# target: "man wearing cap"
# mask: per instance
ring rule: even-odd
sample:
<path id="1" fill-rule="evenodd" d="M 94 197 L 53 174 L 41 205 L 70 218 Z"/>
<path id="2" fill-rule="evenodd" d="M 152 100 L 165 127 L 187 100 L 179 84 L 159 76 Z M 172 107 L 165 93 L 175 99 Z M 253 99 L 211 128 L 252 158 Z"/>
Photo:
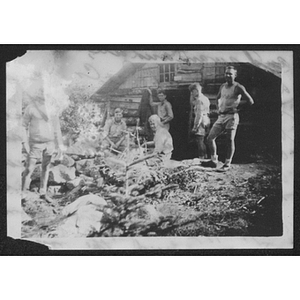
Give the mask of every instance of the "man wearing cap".
<path id="1" fill-rule="evenodd" d="M 123 111 L 119 108 L 116 108 L 114 112 L 114 117 L 106 121 L 104 128 L 104 136 L 101 147 L 104 150 L 110 148 L 115 150 L 122 151 L 126 148 L 126 134 L 127 128 L 126 123 L 122 119 L 123 115 Z"/>

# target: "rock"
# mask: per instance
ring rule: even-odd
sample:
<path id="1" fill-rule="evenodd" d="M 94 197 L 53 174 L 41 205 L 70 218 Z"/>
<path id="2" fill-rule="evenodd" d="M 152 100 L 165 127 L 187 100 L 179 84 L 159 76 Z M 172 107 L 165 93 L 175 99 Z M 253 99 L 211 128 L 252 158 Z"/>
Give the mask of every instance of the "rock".
<path id="1" fill-rule="evenodd" d="M 67 167 L 71 167 L 74 166 L 75 162 L 74 159 L 73 159 L 69 156 L 68 155 L 64 155 L 62 161 L 61 159 L 61 164 Z"/>
<path id="2" fill-rule="evenodd" d="M 103 212 L 97 210 L 97 207 L 94 205 L 85 205 L 87 206 L 82 206 L 78 209 L 76 213 L 77 217 L 76 221 L 76 225 L 78 229 L 79 234 L 83 234 L 81 235 L 87 236 L 94 232 L 99 232 L 102 224 L 101 225 L 101 221 L 103 214 Z"/>
<path id="3" fill-rule="evenodd" d="M 167 160 L 163 162 L 162 165 L 163 167 L 172 169 L 184 166 L 184 164 L 182 162 L 173 160 Z"/>
<path id="4" fill-rule="evenodd" d="M 21 194 L 22 203 L 25 202 L 30 201 L 34 201 L 38 200 L 40 195 L 38 193 L 30 191 L 23 191 Z"/>
<path id="5" fill-rule="evenodd" d="M 192 161 L 192 165 L 200 165 L 201 163 L 200 159 L 198 158 L 194 158 Z"/>
<path id="6" fill-rule="evenodd" d="M 51 232 L 51 237 L 84 237 L 88 236 L 94 232 L 99 232 L 102 225 L 101 221 L 103 216 L 103 212 L 99 211 L 99 206 L 103 206 L 107 204 L 105 200 L 97 195 L 90 194 L 81 197 L 76 200 L 72 203 L 65 207 L 62 212 L 62 215 L 67 216 L 66 220 L 56 228 L 55 232 Z"/>
<path id="7" fill-rule="evenodd" d="M 76 164 L 76 169 L 78 172 L 83 174 L 87 176 L 90 176 L 91 169 L 94 167 L 94 160 L 92 159 L 82 159 L 84 160 L 77 161 Z"/>
<path id="8" fill-rule="evenodd" d="M 82 174 L 80 176 L 78 176 L 84 180 L 84 182 L 88 183 L 92 183 L 94 180 L 92 177 L 86 176 Z"/>
<path id="9" fill-rule="evenodd" d="M 171 216 L 175 218 L 179 215 L 180 215 L 180 212 L 178 206 L 179 205 L 173 204 L 160 203 L 162 204 L 158 204 L 156 208 L 159 214 L 164 217 L 169 217 Z"/>
<path id="10" fill-rule="evenodd" d="M 70 204 L 65 207 L 62 211 L 62 214 L 66 216 L 70 215 L 77 211 L 80 207 L 92 204 L 96 206 L 103 206 L 107 205 L 107 202 L 103 198 L 93 194 L 89 194 L 89 195 L 82 196 Z"/>
<path id="11" fill-rule="evenodd" d="M 76 178 L 72 180 L 67 182 L 66 185 L 69 190 L 71 190 L 80 185 L 81 184 L 83 184 L 84 180 L 83 178 L 77 177 Z"/>
<path id="12" fill-rule="evenodd" d="M 158 223 L 160 219 L 161 215 L 162 214 L 158 212 L 153 205 L 147 204 L 148 205 L 144 205 L 141 209 L 140 207 L 140 216 L 152 222 Z"/>
<path id="13" fill-rule="evenodd" d="M 76 171 L 75 167 L 73 167 L 69 168 L 61 164 L 55 166 L 50 169 L 49 175 L 49 179 L 50 183 L 52 181 L 58 183 L 64 183 L 68 181 L 70 181 L 76 178 L 75 171 Z"/>

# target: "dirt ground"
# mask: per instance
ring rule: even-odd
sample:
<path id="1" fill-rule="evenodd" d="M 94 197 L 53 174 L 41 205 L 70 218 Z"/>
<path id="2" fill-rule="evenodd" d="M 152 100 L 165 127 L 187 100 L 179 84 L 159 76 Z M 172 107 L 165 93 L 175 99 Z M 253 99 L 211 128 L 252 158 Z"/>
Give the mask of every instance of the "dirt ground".
<path id="1" fill-rule="evenodd" d="M 231 169 L 226 172 L 219 172 L 213 169 L 203 169 L 197 160 L 184 160 L 177 166 L 149 168 L 132 183 L 140 187 L 143 179 L 143 188 L 135 190 L 129 195 L 124 195 L 124 182 L 116 180 L 115 173 L 108 173 L 103 177 L 100 185 L 92 184 L 88 186 L 84 184 L 74 193 L 62 185 L 59 191 L 51 189 L 53 202 L 49 203 L 40 199 L 36 192 L 32 192 L 22 203 L 24 213 L 22 225 L 22 238 L 67 237 L 130 236 L 278 236 L 282 235 L 281 204 L 281 171 L 279 166 L 260 160 L 256 162 L 244 164 L 233 164 Z M 87 213 L 81 219 L 82 213 L 76 217 L 77 212 L 66 215 L 64 209 L 77 201 L 81 197 L 88 195 L 97 196 L 107 204 L 100 208 L 98 204 L 85 206 Z M 146 174 L 152 174 L 145 179 Z"/>

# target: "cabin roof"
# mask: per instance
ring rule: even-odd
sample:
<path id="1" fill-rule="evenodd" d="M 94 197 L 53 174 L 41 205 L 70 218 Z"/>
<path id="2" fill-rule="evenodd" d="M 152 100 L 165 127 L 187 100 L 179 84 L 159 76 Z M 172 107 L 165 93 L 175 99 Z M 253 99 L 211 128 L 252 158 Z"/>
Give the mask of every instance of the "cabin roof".
<path id="1" fill-rule="evenodd" d="M 129 63 L 125 63 L 125 64 L 121 70 L 114 75 L 99 88 L 92 96 L 92 98 L 94 97 L 105 96 L 109 94 L 115 90 L 118 89 L 121 84 L 125 82 L 128 77 L 134 74 L 137 70 L 142 68 L 145 64 L 146 63 L 133 63 L 127 62 Z"/>

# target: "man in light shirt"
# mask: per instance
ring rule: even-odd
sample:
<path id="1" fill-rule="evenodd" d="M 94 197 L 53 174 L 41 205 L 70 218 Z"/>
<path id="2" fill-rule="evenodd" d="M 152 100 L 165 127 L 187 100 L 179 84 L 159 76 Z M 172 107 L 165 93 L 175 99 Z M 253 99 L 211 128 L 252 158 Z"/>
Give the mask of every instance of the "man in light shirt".
<path id="1" fill-rule="evenodd" d="M 196 137 L 196 141 L 198 150 L 198 154 L 200 159 L 204 159 L 206 156 L 206 146 L 204 142 L 204 139 L 207 132 L 210 124 L 210 120 L 208 116 L 209 113 L 210 103 L 209 99 L 204 95 L 202 93 L 202 88 L 199 83 L 195 83 L 191 85 L 190 84 L 189 89 L 191 93 L 190 99 L 190 103 L 194 114 L 195 115 L 194 122 L 192 130 Z"/>

